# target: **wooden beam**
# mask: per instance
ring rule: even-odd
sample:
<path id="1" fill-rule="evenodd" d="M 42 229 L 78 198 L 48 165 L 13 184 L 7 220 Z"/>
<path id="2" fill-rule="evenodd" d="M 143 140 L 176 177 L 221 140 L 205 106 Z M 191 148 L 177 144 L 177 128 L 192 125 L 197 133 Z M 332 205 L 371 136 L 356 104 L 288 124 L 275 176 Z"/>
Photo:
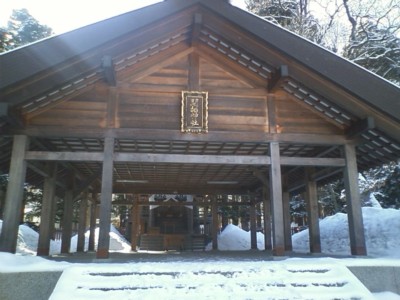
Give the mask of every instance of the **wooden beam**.
<path id="1" fill-rule="evenodd" d="M 100 170 L 99 172 L 94 173 L 89 177 L 85 180 L 80 183 L 74 191 L 74 201 L 76 201 L 80 194 L 90 186 L 94 182 L 100 178 L 101 174 Z"/>
<path id="2" fill-rule="evenodd" d="M 161 52 L 153 57 L 148 58 L 143 60 L 142 62 L 138 62 L 135 66 L 133 70 L 120 71 L 117 78 L 123 78 L 124 80 L 128 80 L 132 82 L 137 81 L 167 66 L 179 61 L 194 51 L 194 48 L 188 46 L 184 41 L 178 44 L 171 47 L 167 50 Z"/>
<path id="3" fill-rule="evenodd" d="M 40 175 L 43 177 L 47 177 L 50 175 L 46 173 L 46 169 L 44 165 L 40 164 L 37 163 L 39 162 L 27 162 L 27 167 L 31 170 Z M 56 185 L 64 189 L 66 189 L 67 188 L 64 182 L 61 181 L 56 179 Z"/>
<path id="4" fill-rule="evenodd" d="M 250 224 L 251 242 L 251 249 L 257 250 L 257 230 L 256 211 L 256 206 L 253 202 L 252 204 L 249 208 L 250 212 Z"/>
<path id="5" fill-rule="evenodd" d="M 282 186 L 283 186 L 282 198 L 283 202 L 283 216 L 284 224 L 285 246 L 285 251 L 292 251 L 292 240 L 291 225 L 290 204 L 290 197 L 288 189 L 288 180 L 286 176 L 283 176 Z"/>
<path id="6" fill-rule="evenodd" d="M 266 165 L 270 164 L 270 160 L 268 156 L 264 156 L 222 155 L 199 155 L 177 154 L 166 154 L 144 153 L 115 153 L 114 161 L 119 162 L 139 162 L 162 163 L 171 163 L 194 164 L 214 164 L 237 165 Z"/>
<path id="7" fill-rule="evenodd" d="M 191 53 L 189 56 L 189 68 L 188 85 L 188 89 L 192 91 L 200 91 L 200 60 L 199 56 L 195 53 Z"/>
<path id="8" fill-rule="evenodd" d="M 85 248 L 85 235 L 87 218 L 88 200 L 88 194 L 86 191 L 81 198 L 81 201 L 79 207 L 79 214 L 78 233 L 77 248 L 77 252 L 84 252 Z"/>
<path id="9" fill-rule="evenodd" d="M 341 158 L 331 158 L 311 157 L 281 157 L 280 161 L 281 165 L 292 166 L 326 166 L 341 167 L 345 166 L 345 160 Z"/>
<path id="10" fill-rule="evenodd" d="M 269 80 L 268 85 L 268 91 L 271 93 L 273 93 L 280 88 L 282 84 L 289 76 L 288 66 L 286 65 L 281 65 L 278 70 L 276 70 L 275 74 L 274 72 L 271 79 Z"/>
<path id="11" fill-rule="evenodd" d="M 349 144 L 344 146 L 344 151 L 346 162 L 346 166 L 344 169 L 344 178 L 346 197 L 348 218 L 351 253 L 354 255 L 366 255 L 365 232 L 364 234 L 363 217 L 361 207 L 361 202 L 359 190 L 358 179 L 357 160 L 355 146 Z"/>
<path id="12" fill-rule="evenodd" d="M 113 178 L 113 163 L 114 145 L 115 141 L 114 138 L 105 138 L 104 145 L 104 150 L 102 172 L 101 201 L 100 199 L 100 225 L 98 241 L 98 249 L 96 255 L 97 258 L 108 258 L 109 256 L 110 227 L 111 221 L 111 209 Z"/>
<path id="13" fill-rule="evenodd" d="M 113 157 L 113 161 L 118 162 L 166 163 L 199 164 L 215 164 L 238 165 L 270 165 L 270 157 L 258 155 L 200 155 L 178 154 L 137 153 L 115 153 Z M 57 161 L 96 161 L 98 162 L 103 160 L 103 153 L 97 152 L 59 152 L 37 151 L 28 151 L 26 154 L 26 160 Z M 280 157 L 280 165 L 309 166 L 330 166 L 343 167 L 345 164 L 344 159 L 340 158 L 286 157 Z"/>
<path id="14" fill-rule="evenodd" d="M 111 86 L 116 86 L 117 81 L 116 80 L 116 76 L 114 66 L 112 59 L 112 57 L 108 55 L 107 55 L 102 58 L 102 68 L 105 79 L 107 83 Z"/>
<path id="15" fill-rule="evenodd" d="M 276 121 L 277 116 L 277 112 L 275 100 L 275 96 L 270 94 L 269 94 L 267 98 L 267 109 L 268 121 L 268 125 L 269 133 L 274 134 L 278 133 L 277 132 L 277 119 Z"/>
<path id="16" fill-rule="evenodd" d="M 309 228 L 309 239 L 310 243 L 309 244 L 311 253 L 321 253 L 320 227 L 319 226 L 319 210 L 318 203 L 317 186 L 316 182 L 314 178 L 315 170 L 314 168 L 306 168 L 305 172 L 306 184 L 307 206 L 307 212 Z"/>
<path id="17" fill-rule="evenodd" d="M 137 244 L 139 235 L 140 217 L 140 209 L 141 209 L 137 202 L 138 201 L 135 201 L 133 207 L 132 205 L 131 214 L 131 250 L 133 251 L 137 251 Z"/>
<path id="18" fill-rule="evenodd" d="M 158 85 L 143 83 L 139 83 L 119 82 L 116 88 L 118 92 L 129 93 L 151 93 L 155 94 L 159 93 L 166 94 L 180 94 L 182 90 L 187 88 L 186 85 L 164 85 L 160 84 Z M 218 96 L 237 97 L 257 98 L 261 97 L 265 97 L 267 93 L 266 89 L 262 88 L 228 88 L 211 86 L 202 84 L 202 89 L 207 91 L 211 94 Z"/>
<path id="19" fill-rule="evenodd" d="M 163 140 L 167 139 L 175 141 L 195 141 L 218 142 L 269 142 L 273 141 L 283 143 L 293 143 L 319 145 L 344 145 L 350 141 L 343 135 L 309 134 L 287 133 L 272 133 L 245 131 L 244 132 L 238 131 L 211 131 L 204 135 L 183 134 L 178 130 L 154 129 L 132 128 L 115 128 L 111 129 L 93 128 L 79 128 L 79 127 L 68 129 L 64 127 L 50 126 L 30 126 L 28 129 L 10 130 L 5 133 L 10 134 L 14 134 L 27 135 L 32 137 L 47 138 L 66 138 L 70 137 L 81 138 L 103 138 L 107 136 L 122 139 L 149 139 L 149 137 L 154 140 Z"/>
<path id="20" fill-rule="evenodd" d="M 50 246 L 50 241 L 51 237 L 50 235 L 51 227 L 54 226 L 54 219 L 52 218 L 52 214 L 53 208 L 56 204 L 55 197 L 55 184 L 57 171 L 57 167 L 56 163 L 52 162 L 48 162 L 46 166 L 47 172 L 50 176 L 45 178 L 43 190 L 43 200 L 41 212 L 41 218 L 39 234 L 39 238 L 37 252 L 37 256 L 49 256 Z"/>
<path id="21" fill-rule="evenodd" d="M 263 185 L 268 186 L 269 183 L 268 176 L 269 175 L 265 174 L 259 170 L 255 168 L 252 169 L 253 174 L 256 178 L 260 180 L 260 181 Z"/>
<path id="22" fill-rule="evenodd" d="M 272 216 L 273 220 L 272 225 L 273 249 L 273 254 L 279 256 L 285 255 L 284 254 L 285 249 L 284 236 L 283 205 L 282 194 L 282 183 L 281 172 L 279 143 L 271 142 L 270 145 L 270 154 L 271 158 L 270 175 L 270 196 L 272 204 Z"/>
<path id="23" fill-rule="evenodd" d="M 270 185 L 267 185 L 263 187 L 263 202 L 264 230 L 264 235 L 265 251 L 270 251 L 272 250 L 272 246 L 271 225 L 271 204 L 269 188 L 267 187 Z"/>
<path id="24" fill-rule="evenodd" d="M 364 133 L 365 133 L 370 130 L 375 128 L 375 121 L 373 117 L 369 116 L 366 118 L 358 121 L 354 123 L 351 127 L 347 129 L 346 133 L 346 137 L 350 139 L 350 138 L 354 138 L 359 136 Z"/>
<path id="25" fill-rule="evenodd" d="M 110 87 L 108 91 L 107 107 L 105 119 L 105 124 L 107 128 L 112 128 L 119 127 L 119 125 L 117 121 L 118 120 L 119 94 L 117 88 L 113 87 Z"/>
<path id="26" fill-rule="evenodd" d="M 94 161 L 98 162 L 103 160 L 104 154 L 100 152 L 61 152 L 39 151 L 27 151 L 26 156 L 28 160 L 51 161 L 89 161 L 87 162 Z"/>
<path id="27" fill-rule="evenodd" d="M 231 60 L 230 58 L 207 46 L 202 44 L 198 44 L 195 49 L 199 56 L 221 68 L 239 80 L 250 87 L 260 88 L 266 85 L 266 79 L 249 70 L 249 69 L 236 62 Z"/>
<path id="28" fill-rule="evenodd" d="M 26 170 L 26 162 L 24 158 L 26 150 L 29 144 L 29 140 L 27 136 L 14 136 L 11 158 L 9 175 L 9 179 L 7 187 L 3 216 L 4 216 L 0 238 L 0 251 L 14 253 L 16 252 L 18 233 L 20 219 L 20 215 L 23 199 Z"/>
<path id="29" fill-rule="evenodd" d="M 214 250 L 218 250 L 218 238 L 219 228 L 218 209 L 218 205 L 216 201 L 216 196 L 212 197 L 212 241 L 212 249 Z"/>
<path id="30" fill-rule="evenodd" d="M 201 31 L 202 23 L 202 14 L 200 13 L 195 13 L 193 19 L 193 26 L 191 36 L 191 46 L 194 46 L 198 43 L 198 39 Z"/>
<path id="31" fill-rule="evenodd" d="M 19 113 L 16 113 L 15 111 L 10 108 L 10 104 L 8 103 L 2 102 L 4 103 L 0 103 L 0 121 L 2 121 L 11 125 L 17 128 L 23 128 L 24 126 L 24 122 Z"/>
<path id="32" fill-rule="evenodd" d="M 92 200 L 90 206 L 90 223 L 88 247 L 88 251 L 95 251 L 95 232 L 96 228 L 97 210 L 97 195 L 96 193 L 92 193 L 91 198 L 92 196 Z"/>
<path id="33" fill-rule="evenodd" d="M 72 234 L 73 212 L 73 196 L 72 185 L 73 184 L 69 184 L 69 189 L 65 191 L 64 200 L 64 205 L 62 221 L 62 234 L 61 253 L 65 254 L 70 253 L 71 241 Z M 72 183 L 72 178 L 70 178 L 71 183 Z"/>

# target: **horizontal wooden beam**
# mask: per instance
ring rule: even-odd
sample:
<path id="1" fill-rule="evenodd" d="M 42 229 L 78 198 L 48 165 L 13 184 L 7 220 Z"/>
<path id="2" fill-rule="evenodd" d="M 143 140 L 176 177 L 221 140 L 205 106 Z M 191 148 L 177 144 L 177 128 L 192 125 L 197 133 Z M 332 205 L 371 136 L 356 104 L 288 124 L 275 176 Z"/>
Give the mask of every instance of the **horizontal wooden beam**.
<path id="1" fill-rule="evenodd" d="M 345 160 L 342 158 L 330 158 L 310 157 L 281 157 L 280 161 L 281 165 L 292 166 L 326 166 L 326 167 L 330 166 L 341 167 L 345 166 Z"/>
<path id="2" fill-rule="evenodd" d="M 165 154 L 141 153 L 115 153 L 114 161 L 119 162 L 130 162 L 135 161 L 135 162 L 158 163 L 171 163 L 194 164 L 212 164 L 235 165 L 266 165 L 270 164 L 270 158 L 267 156 L 252 156 L 230 155 L 209 155 Z"/>
<path id="3" fill-rule="evenodd" d="M 48 161 L 84 161 L 88 162 L 93 161 L 103 161 L 104 154 L 101 152 L 61 152 L 39 151 L 28 151 L 26 154 L 25 159 L 29 161 L 29 160 Z"/>
<path id="4" fill-rule="evenodd" d="M 269 156 L 265 155 L 205 155 L 181 154 L 169 154 L 147 153 L 114 153 L 114 162 L 130 162 L 153 163 L 165 163 L 188 164 L 210 164 L 233 165 L 270 165 L 271 161 Z M 28 151 L 26 154 L 26 160 L 53 161 L 103 161 L 103 152 L 58 152 L 36 151 Z M 345 166 L 345 162 L 343 158 L 295 157 L 281 157 L 280 161 L 281 165 L 298 166 L 333 166 L 340 167 Z"/>
<path id="5" fill-rule="evenodd" d="M 344 145 L 350 141 L 343 135 L 309 134 L 283 133 L 271 133 L 247 131 L 211 131 L 206 134 L 187 134 L 183 133 L 178 130 L 154 129 L 128 128 L 105 129 L 103 128 L 69 128 L 53 126 L 41 127 L 43 126 L 31 126 L 26 129 L 9 130 L 6 134 L 15 135 L 26 135 L 31 137 L 50 138 L 95 138 L 114 137 L 117 139 L 128 139 L 132 140 L 139 139 L 151 140 L 188 141 L 221 142 L 252 142 L 259 143 L 275 141 L 282 143 L 310 144 L 315 145 Z"/>

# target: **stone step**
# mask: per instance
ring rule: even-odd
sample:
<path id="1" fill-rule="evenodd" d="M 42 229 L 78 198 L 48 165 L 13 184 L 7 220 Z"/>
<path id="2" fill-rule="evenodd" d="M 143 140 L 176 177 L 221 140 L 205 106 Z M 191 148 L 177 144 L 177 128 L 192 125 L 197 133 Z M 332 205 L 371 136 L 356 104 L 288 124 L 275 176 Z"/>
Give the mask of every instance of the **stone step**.
<path id="1" fill-rule="evenodd" d="M 360 299 L 366 300 L 373 299 L 372 295 L 346 267 L 335 263 L 309 263 L 301 261 L 291 261 L 273 262 L 269 261 L 243 262 L 228 261 L 204 262 L 140 263 L 87 265 L 83 266 L 72 266 L 64 271 L 50 299 L 55 300 L 63 300 L 67 294 L 70 299 L 117 299 L 121 297 L 128 299 L 188 299 L 192 298 L 201 299 L 314 299 L 318 300 L 331 299 L 351 300 Z"/>

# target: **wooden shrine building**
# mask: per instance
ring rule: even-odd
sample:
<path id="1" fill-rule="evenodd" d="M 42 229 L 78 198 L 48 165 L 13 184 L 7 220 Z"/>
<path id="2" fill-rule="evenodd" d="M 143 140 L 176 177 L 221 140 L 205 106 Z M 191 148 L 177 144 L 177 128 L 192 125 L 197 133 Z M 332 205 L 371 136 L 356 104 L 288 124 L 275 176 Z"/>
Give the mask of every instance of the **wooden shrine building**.
<path id="1" fill-rule="evenodd" d="M 95 226 L 96 216 L 100 221 L 97 258 L 108 258 L 110 215 L 113 194 L 125 194 L 133 209 L 132 236 L 138 235 L 140 207 L 166 206 L 165 201 L 149 202 L 150 195 L 192 195 L 191 202 L 168 201 L 169 206 L 207 207 L 211 212 L 213 229 L 217 227 L 218 207 L 225 205 L 229 195 L 243 195 L 253 217 L 255 205 L 263 204 L 266 248 L 273 250 L 274 255 L 282 255 L 291 248 L 289 210 L 289 192 L 305 190 L 307 194 L 311 252 L 321 252 L 316 191 L 317 184 L 345 176 L 351 250 L 354 255 L 366 255 L 366 250 L 358 184 L 358 172 L 400 158 L 400 88 L 387 81 L 324 49 L 271 23 L 231 5 L 227 1 L 205 0 L 168 0 L 29 45 L 0 55 L 0 174 L 9 174 L 8 188 L 2 202 L 3 228 L 0 237 L 0 251 L 15 252 L 25 181 L 43 189 L 44 196 L 40 229 L 38 255 L 48 255 L 50 235 L 54 221 L 54 205 L 56 196 L 64 201 L 63 232 L 63 251 L 68 252 L 71 233 L 73 201 L 91 194 L 91 230 Z M 178 226 L 174 219 L 177 215 L 165 208 L 149 227 Z M 217 244 L 217 232 L 213 230 L 212 238 L 214 249 Z M 81 209 L 87 210 L 88 202 L 81 201 Z M 244 205 L 229 199 L 229 205 Z"/>

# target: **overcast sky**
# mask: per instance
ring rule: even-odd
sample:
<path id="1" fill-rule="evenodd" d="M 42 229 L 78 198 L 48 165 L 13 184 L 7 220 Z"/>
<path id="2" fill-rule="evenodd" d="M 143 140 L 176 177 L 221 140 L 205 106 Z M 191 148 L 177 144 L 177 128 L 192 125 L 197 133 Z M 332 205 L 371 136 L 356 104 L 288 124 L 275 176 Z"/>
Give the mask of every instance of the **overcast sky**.
<path id="1" fill-rule="evenodd" d="M 161 1 L 159 0 L 115 0 L 111 1 L 89 0 L 70 0 L 66 1 L 48 0 L 0 0 L 0 26 L 5 26 L 10 16 L 13 9 L 26 8 L 33 17 L 37 19 L 40 23 L 48 26 L 52 28 L 54 32 L 58 34 L 117 15 L 148 5 Z M 233 3 L 244 8 L 244 0 L 233 0 Z"/>

